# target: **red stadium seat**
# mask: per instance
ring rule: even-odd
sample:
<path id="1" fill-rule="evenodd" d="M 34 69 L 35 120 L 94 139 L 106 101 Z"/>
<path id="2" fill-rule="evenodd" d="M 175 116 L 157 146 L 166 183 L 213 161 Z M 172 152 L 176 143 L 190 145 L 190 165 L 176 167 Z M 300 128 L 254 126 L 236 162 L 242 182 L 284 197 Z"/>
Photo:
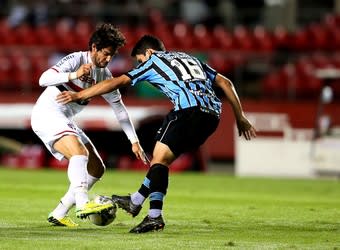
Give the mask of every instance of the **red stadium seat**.
<path id="1" fill-rule="evenodd" d="M 338 69 L 340 69 L 340 52 L 337 52 L 336 54 L 335 52 L 331 58 L 331 62 L 334 67 Z"/>
<path id="2" fill-rule="evenodd" d="M 73 23 L 70 19 L 66 18 L 62 18 L 56 22 L 55 28 L 55 32 L 57 37 L 57 41 L 58 49 L 62 51 L 63 52 L 67 52 L 79 50 L 79 49 L 76 38 L 75 38 L 73 30 Z"/>
<path id="3" fill-rule="evenodd" d="M 316 69 L 319 69 L 332 67 L 331 60 L 329 56 L 327 56 L 323 53 L 315 53 L 310 57 L 310 61 Z"/>
<path id="4" fill-rule="evenodd" d="M 290 35 L 286 28 L 285 28 L 281 26 L 277 26 L 274 30 L 273 34 L 274 44 L 275 44 L 277 48 L 286 48 L 290 46 Z"/>
<path id="5" fill-rule="evenodd" d="M 8 56 L 0 51 L 0 89 L 6 89 L 10 88 L 11 82 L 11 62 Z"/>
<path id="6" fill-rule="evenodd" d="M 215 43 L 217 48 L 219 49 L 228 50 L 232 50 L 236 49 L 236 43 L 234 38 L 232 34 L 223 27 L 223 26 L 218 25 L 214 27 L 212 34 L 214 42 Z"/>
<path id="7" fill-rule="evenodd" d="M 48 55 L 46 52 L 45 54 L 43 50 L 38 50 L 34 51 L 30 54 L 29 59 L 31 61 L 32 71 L 31 82 L 33 90 L 34 89 L 40 89 L 40 87 L 38 83 L 39 81 L 39 79 L 42 73 L 49 68 L 48 61 Z"/>
<path id="8" fill-rule="evenodd" d="M 178 22 L 174 25 L 173 30 L 173 34 L 176 40 L 176 44 L 178 44 L 179 48 L 182 48 L 182 50 L 191 50 L 195 47 L 194 44 L 195 43 L 199 42 L 197 40 L 196 42 L 193 34 L 192 27 L 188 24 L 184 22 Z"/>
<path id="9" fill-rule="evenodd" d="M 272 52 L 275 47 L 274 40 L 271 34 L 262 26 L 256 26 L 253 32 L 253 38 L 256 44 L 256 50 L 259 51 L 268 52 Z"/>
<path id="10" fill-rule="evenodd" d="M 309 38 L 309 35 L 307 31 L 308 30 L 302 29 L 294 33 L 290 38 L 290 48 L 297 50 L 308 50 L 312 47 L 311 46 Z"/>
<path id="11" fill-rule="evenodd" d="M 228 58 L 228 56 L 222 53 L 217 52 L 215 53 L 209 53 L 209 55 L 207 63 L 213 68 L 219 72 L 223 74 L 225 74 L 229 72 L 233 69 L 234 65 L 232 61 Z"/>
<path id="12" fill-rule="evenodd" d="M 286 90 L 285 83 L 278 73 L 277 72 L 273 72 L 264 77 L 264 78 L 262 81 L 262 93 L 263 93 L 265 97 L 274 98 L 279 98 L 286 97 Z"/>
<path id="13" fill-rule="evenodd" d="M 147 34 L 151 34 L 153 33 L 152 30 L 149 26 L 145 25 L 139 25 L 135 27 L 134 28 L 133 33 L 134 31 L 135 35 L 138 39 L 143 36 Z"/>
<path id="14" fill-rule="evenodd" d="M 76 36 L 85 37 L 86 37 L 89 39 L 92 32 L 94 28 L 90 19 L 86 18 L 81 18 L 77 20 L 74 26 L 74 32 Z"/>
<path id="15" fill-rule="evenodd" d="M 326 49 L 330 47 L 328 45 L 329 41 L 330 35 L 327 29 L 327 28 L 320 24 L 312 24 L 307 27 L 307 31 L 308 33 L 311 46 L 312 49 Z"/>
<path id="16" fill-rule="evenodd" d="M 35 31 L 37 39 L 37 45 L 41 45 L 51 47 L 57 46 L 57 38 L 56 33 L 51 29 L 53 28 L 47 25 L 41 25 L 37 27 L 36 26 L 36 31 Z"/>
<path id="17" fill-rule="evenodd" d="M 164 17 L 162 11 L 152 8 L 154 9 L 150 9 L 148 13 L 148 21 L 151 27 L 160 26 L 166 25 L 167 23 L 167 22 Z"/>
<path id="18" fill-rule="evenodd" d="M 1 36 L 0 43 L 2 45 L 13 45 L 17 43 L 17 39 L 16 35 L 13 31 L 9 26 L 7 20 L 8 19 L 0 19 L 0 38 Z"/>
<path id="19" fill-rule="evenodd" d="M 94 28 L 90 20 L 85 18 L 80 18 L 82 19 L 77 20 L 74 27 L 75 39 L 78 46 L 78 50 L 88 50 L 89 46 L 89 40 L 92 32 Z"/>
<path id="20" fill-rule="evenodd" d="M 172 30 L 173 28 L 171 24 L 167 22 L 162 13 L 162 12 L 156 9 L 151 9 L 148 14 L 148 18 L 150 30 L 151 34 L 152 34 L 158 37 L 163 41 L 165 46 L 167 50 L 173 50 L 180 49 L 178 45 L 176 43 L 176 38 L 173 37 Z"/>
<path id="21" fill-rule="evenodd" d="M 12 64 L 11 73 L 11 80 L 12 78 L 11 85 L 12 83 L 14 88 L 19 88 L 25 91 L 31 91 L 32 71 L 32 66 L 30 61 L 27 56 L 23 51 L 19 50 L 15 50 L 10 54 L 11 66 Z"/>
<path id="22" fill-rule="evenodd" d="M 199 25 L 195 25 L 193 32 L 194 36 L 195 44 L 196 49 L 201 50 L 205 50 L 215 48 L 214 41 L 212 40 L 212 36 L 206 26 L 201 24 L 197 24 Z"/>
<path id="23" fill-rule="evenodd" d="M 162 24 L 155 27 L 154 28 L 152 32 L 155 36 L 159 37 L 163 42 L 167 50 L 173 50 L 180 49 L 178 45 L 176 44 L 176 40 L 173 36 L 171 30 L 171 26 L 170 28 L 168 24 Z"/>
<path id="24" fill-rule="evenodd" d="M 310 75 L 311 76 L 299 76 L 297 80 L 296 89 L 296 96 L 299 97 L 311 99 L 312 98 L 316 98 L 318 97 L 322 87 L 322 81 L 314 76 Z"/>
<path id="25" fill-rule="evenodd" d="M 334 13 L 325 15 L 324 19 L 323 20 L 323 24 L 328 27 L 332 27 L 336 26 L 335 17 L 333 14 Z"/>
<path id="26" fill-rule="evenodd" d="M 16 28 L 15 29 L 14 31 L 17 37 L 17 44 L 26 45 L 34 45 L 38 43 L 37 38 L 35 32 L 35 31 L 32 27 L 27 24 L 22 24 Z"/>
<path id="27" fill-rule="evenodd" d="M 312 63 L 310 58 L 308 57 L 300 57 L 295 64 L 295 66 L 296 74 L 300 76 L 309 76 L 313 74 L 315 69 L 315 67 Z"/>
<path id="28" fill-rule="evenodd" d="M 330 35 L 330 41 L 329 41 L 331 49 L 335 50 L 339 50 L 340 48 L 340 28 L 338 27 L 333 29 L 332 30 L 332 31 Z"/>
<path id="29" fill-rule="evenodd" d="M 130 54 L 131 50 L 133 47 L 138 38 L 137 37 L 134 31 L 134 29 L 126 25 L 120 25 L 119 28 L 124 35 L 126 39 L 126 44 L 120 50 L 120 51 L 125 52 L 129 54 Z"/>
<path id="30" fill-rule="evenodd" d="M 243 25 L 240 25 L 236 26 L 233 32 L 234 37 L 236 41 L 236 45 L 238 49 L 246 51 L 254 51 L 255 49 L 255 42 L 250 30 L 244 26 Z"/>

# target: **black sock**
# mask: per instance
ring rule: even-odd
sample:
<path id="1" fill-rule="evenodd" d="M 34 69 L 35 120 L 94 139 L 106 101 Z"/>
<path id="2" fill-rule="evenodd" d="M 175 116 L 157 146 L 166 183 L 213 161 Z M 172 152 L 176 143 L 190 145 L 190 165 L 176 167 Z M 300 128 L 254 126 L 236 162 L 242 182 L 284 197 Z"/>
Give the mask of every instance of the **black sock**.
<path id="1" fill-rule="evenodd" d="M 150 209 L 159 209 L 161 210 L 163 206 L 163 199 L 167 192 L 168 184 L 169 168 L 161 164 L 154 164 L 150 169 L 148 173 L 148 177 L 150 181 Z"/>
<path id="2" fill-rule="evenodd" d="M 145 178 L 144 179 L 143 183 L 139 189 L 138 192 L 146 198 L 149 196 L 150 192 L 150 174 L 152 167 L 150 167 L 148 172 Z"/>

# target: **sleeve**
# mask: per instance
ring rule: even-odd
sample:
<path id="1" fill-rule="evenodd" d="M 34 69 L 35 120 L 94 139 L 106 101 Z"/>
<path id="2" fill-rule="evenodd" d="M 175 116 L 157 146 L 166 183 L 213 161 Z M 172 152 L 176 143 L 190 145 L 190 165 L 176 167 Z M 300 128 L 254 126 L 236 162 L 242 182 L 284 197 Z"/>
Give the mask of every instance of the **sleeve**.
<path id="1" fill-rule="evenodd" d="M 121 99 L 121 95 L 119 90 L 117 89 L 118 90 L 113 90 L 113 91 L 102 95 L 103 98 L 110 104 L 115 102 L 119 102 Z M 104 78 L 105 80 L 110 79 L 112 78 L 112 74 L 108 68 L 105 68 L 105 74 Z"/>
<path id="2" fill-rule="evenodd" d="M 131 85 L 133 86 L 137 83 L 143 81 L 147 81 L 152 75 L 151 76 L 153 62 L 150 58 L 149 60 L 141 64 L 136 68 L 131 70 L 124 74 L 127 75 L 131 80 Z"/>
<path id="3" fill-rule="evenodd" d="M 206 73 L 208 78 L 213 82 L 214 82 L 217 75 L 217 71 L 208 65 L 208 64 L 201 62 L 201 63 L 203 69 Z"/>
<path id="4" fill-rule="evenodd" d="M 121 96 L 118 90 L 113 91 L 113 92 L 103 95 L 103 97 L 110 105 L 114 111 L 115 115 L 121 126 L 121 127 L 128 138 L 132 144 L 139 141 L 138 137 L 135 130 L 134 126 L 131 120 L 127 110 L 121 98 Z"/>
<path id="5" fill-rule="evenodd" d="M 76 71 L 79 66 L 78 64 L 77 66 L 77 56 L 76 52 L 66 56 L 60 60 L 57 64 L 53 66 L 49 69 L 42 73 L 39 80 L 39 85 L 43 87 L 51 86 L 55 86 L 69 81 L 69 74 Z"/>

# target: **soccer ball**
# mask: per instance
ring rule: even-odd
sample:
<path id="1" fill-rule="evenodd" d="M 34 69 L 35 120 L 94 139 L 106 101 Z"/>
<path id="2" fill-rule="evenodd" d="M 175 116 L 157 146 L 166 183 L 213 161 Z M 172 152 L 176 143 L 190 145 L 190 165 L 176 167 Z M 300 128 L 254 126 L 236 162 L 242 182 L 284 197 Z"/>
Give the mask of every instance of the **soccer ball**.
<path id="1" fill-rule="evenodd" d="M 96 214 L 90 214 L 88 217 L 88 218 L 92 224 L 99 226 L 106 226 L 112 223 L 116 217 L 116 211 L 117 209 L 116 204 L 113 204 L 113 207 L 100 213 Z M 109 203 L 112 204 L 112 200 L 103 196 L 96 196 L 94 199 L 95 202 L 101 204 L 105 204 Z"/>

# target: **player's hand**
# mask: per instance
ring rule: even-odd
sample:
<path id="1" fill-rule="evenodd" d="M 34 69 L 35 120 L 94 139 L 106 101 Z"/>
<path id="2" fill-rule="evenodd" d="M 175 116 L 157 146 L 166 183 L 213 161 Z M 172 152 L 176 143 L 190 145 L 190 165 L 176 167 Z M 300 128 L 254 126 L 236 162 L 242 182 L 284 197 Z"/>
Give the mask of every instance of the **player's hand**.
<path id="1" fill-rule="evenodd" d="M 87 76 L 91 75 L 92 65 L 92 63 L 88 63 L 90 64 L 85 64 L 81 65 L 77 71 L 77 78 L 81 77 L 82 76 Z"/>
<path id="2" fill-rule="evenodd" d="M 251 140 L 251 138 L 255 138 L 256 136 L 256 131 L 252 124 L 250 122 L 245 116 L 241 116 L 241 118 L 237 120 L 237 126 L 239 134 L 239 136 L 244 136 L 246 140 Z"/>
<path id="3" fill-rule="evenodd" d="M 80 100 L 80 99 L 77 92 L 67 91 L 63 91 L 57 95 L 56 100 L 58 103 L 65 104 L 72 102 L 74 102 Z"/>
<path id="4" fill-rule="evenodd" d="M 140 142 L 137 142 L 132 144 L 132 150 L 135 155 L 137 159 L 142 160 L 145 165 L 148 165 L 150 162 L 146 154 L 143 149 L 139 143 Z"/>

